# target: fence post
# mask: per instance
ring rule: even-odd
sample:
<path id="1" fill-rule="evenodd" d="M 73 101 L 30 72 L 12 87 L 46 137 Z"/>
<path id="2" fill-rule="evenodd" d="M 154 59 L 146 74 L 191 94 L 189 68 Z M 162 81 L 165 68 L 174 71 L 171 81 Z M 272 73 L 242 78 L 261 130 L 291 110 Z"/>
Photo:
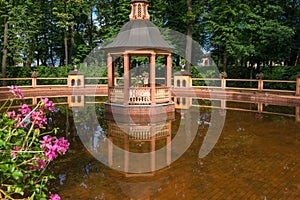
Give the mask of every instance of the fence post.
<path id="1" fill-rule="evenodd" d="M 181 71 L 174 73 L 174 82 L 173 84 L 174 88 L 183 88 L 188 89 L 192 87 L 192 84 L 191 73 L 187 72 L 183 69 Z M 176 97 L 175 95 L 174 100 L 175 104 L 175 108 L 180 109 L 189 109 L 192 103 L 192 99 L 188 97 Z"/>
<path id="2" fill-rule="evenodd" d="M 32 105 L 37 105 L 37 97 L 32 97 Z"/>
<path id="3" fill-rule="evenodd" d="M 262 102 L 258 102 L 258 112 L 261 113 L 263 112 L 263 103 Z"/>
<path id="4" fill-rule="evenodd" d="M 74 70 L 68 73 L 68 87 L 85 87 L 84 78 L 84 73 L 78 71 L 76 64 L 74 67 Z"/>
<path id="5" fill-rule="evenodd" d="M 37 84 L 37 80 L 38 74 L 36 71 L 33 71 L 31 76 L 32 78 L 32 87 L 35 88 L 36 88 Z"/>
<path id="6" fill-rule="evenodd" d="M 258 81 L 258 90 L 263 90 L 263 81 L 264 80 L 260 79 Z"/>
<path id="7" fill-rule="evenodd" d="M 224 89 L 226 88 L 226 79 L 225 78 L 221 78 L 221 88 Z"/>
<path id="8" fill-rule="evenodd" d="M 34 77 L 32 79 L 32 87 L 35 88 L 36 88 L 37 84 L 37 79 L 38 78 Z"/>
<path id="9" fill-rule="evenodd" d="M 296 80 L 296 96 L 300 96 L 300 75 L 297 75 Z"/>

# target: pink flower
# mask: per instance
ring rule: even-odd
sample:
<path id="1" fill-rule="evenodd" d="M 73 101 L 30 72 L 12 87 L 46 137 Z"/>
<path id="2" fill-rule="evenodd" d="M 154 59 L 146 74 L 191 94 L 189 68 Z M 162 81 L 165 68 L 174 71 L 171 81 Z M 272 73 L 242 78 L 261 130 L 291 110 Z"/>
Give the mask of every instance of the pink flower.
<path id="1" fill-rule="evenodd" d="M 33 111 L 31 115 L 31 120 L 35 125 L 35 126 L 39 128 L 43 127 L 43 124 L 47 124 L 47 119 L 43 112 L 41 111 Z"/>
<path id="2" fill-rule="evenodd" d="M 42 98 L 41 101 L 43 102 L 42 107 L 43 105 L 43 109 L 47 110 L 47 109 L 51 112 L 55 111 L 54 110 L 54 103 L 47 98 Z"/>
<path id="3" fill-rule="evenodd" d="M 55 136 L 51 137 L 48 135 L 43 137 L 43 140 L 40 141 L 40 147 L 44 149 L 44 156 L 45 156 L 47 160 L 51 161 L 57 157 L 59 153 L 60 154 L 65 154 L 65 153 L 69 147 L 69 142 L 63 138 L 57 139 Z"/>
<path id="4" fill-rule="evenodd" d="M 64 154 L 65 154 L 68 148 L 69 148 L 70 142 L 69 144 L 68 140 L 64 139 L 64 137 L 63 137 L 59 139 L 58 143 L 59 149 L 59 153 Z"/>
<path id="5" fill-rule="evenodd" d="M 20 115 L 22 114 L 19 114 L 17 115 L 15 120 L 19 120 L 13 125 L 17 128 L 18 127 L 26 127 L 25 121 L 24 123 L 22 116 Z"/>
<path id="6" fill-rule="evenodd" d="M 15 86 L 11 85 L 13 86 L 8 86 L 9 90 L 9 91 L 13 96 L 14 97 L 23 99 L 24 97 L 24 96 L 20 89 L 16 86 Z"/>
<path id="7" fill-rule="evenodd" d="M 25 116 L 30 113 L 31 109 L 29 108 L 27 104 L 21 104 L 19 109 L 17 110 L 24 116 Z"/>
<path id="8" fill-rule="evenodd" d="M 16 115 L 15 111 L 9 111 L 11 112 L 7 112 L 7 116 L 10 120 L 11 119 L 15 120 L 16 116 Z"/>
<path id="9" fill-rule="evenodd" d="M 49 200 L 61 200 L 60 196 L 57 194 L 52 194 L 51 193 L 50 198 Z"/>
<path id="10" fill-rule="evenodd" d="M 57 147 L 56 146 L 52 146 L 50 145 L 45 149 L 44 150 L 44 155 L 47 159 L 47 160 L 51 161 L 55 159 L 58 155 Z"/>
<path id="11" fill-rule="evenodd" d="M 36 160 L 34 164 L 35 165 L 30 166 L 30 169 L 38 170 L 36 169 L 42 169 L 46 167 L 46 161 L 45 160 L 40 158 L 36 158 Z"/>
<path id="12" fill-rule="evenodd" d="M 7 112 L 7 117 L 10 119 L 18 121 L 14 123 L 14 127 L 24 127 L 26 126 L 25 122 L 22 122 L 23 118 L 22 118 L 21 114 L 18 114 L 16 115 L 15 111 L 10 111 L 12 112 Z"/>
<path id="13" fill-rule="evenodd" d="M 40 142 L 41 146 L 39 147 L 44 148 L 47 146 L 47 145 L 52 143 L 53 138 L 48 135 L 47 135 L 43 137 L 43 140 L 40 140 Z"/>
<path id="14" fill-rule="evenodd" d="M 12 150 L 11 155 L 14 157 L 12 158 L 16 158 L 17 154 L 16 155 L 17 151 L 21 151 L 19 150 L 24 151 L 27 149 L 23 148 L 21 149 L 20 147 L 16 146 L 14 146 L 13 148 L 13 152 Z"/>

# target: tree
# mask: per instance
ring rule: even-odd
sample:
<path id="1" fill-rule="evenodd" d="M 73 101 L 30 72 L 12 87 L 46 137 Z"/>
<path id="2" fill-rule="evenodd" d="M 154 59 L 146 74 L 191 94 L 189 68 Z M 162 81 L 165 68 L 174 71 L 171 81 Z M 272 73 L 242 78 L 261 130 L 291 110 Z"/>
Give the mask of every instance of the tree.
<path id="1" fill-rule="evenodd" d="M 64 32 L 64 47 L 65 61 L 65 65 L 72 63 L 73 53 L 75 42 L 74 38 L 75 36 L 75 27 L 77 18 L 79 18 L 84 7 L 84 0 L 65 0 L 63 1 L 56 1 L 55 7 L 53 7 L 53 13 L 58 19 L 57 23 L 58 23 L 63 30 Z M 70 41 L 69 43 L 67 42 Z"/>
<path id="2" fill-rule="evenodd" d="M 130 5 L 128 0 L 109 0 L 105 1 L 101 1 L 99 4 L 96 5 L 97 10 L 98 20 L 100 28 L 99 29 L 99 33 L 102 37 L 103 40 L 110 39 L 116 36 L 116 35 L 120 30 L 123 25 L 129 20 L 129 16 L 131 9 L 130 10 Z"/>
<path id="3" fill-rule="evenodd" d="M 208 6 L 207 21 L 209 30 L 211 33 L 211 41 L 215 44 L 223 59 L 223 70 L 227 72 L 227 65 L 230 58 L 234 64 L 239 60 L 246 64 L 249 62 L 251 66 L 255 64 L 261 64 L 266 65 L 269 63 L 283 61 L 286 59 L 290 51 L 290 41 L 294 31 L 289 27 L 283 24 L 281 20 L 283 13 L 283 11 L 278 2 L 271 5 L 267 2 L 261 0 L 253 1 L 230 1 L 210 0 Z"/>
<path id="4" fill-rule="evenodd" d="M 10 6 L 8 1 L 0 1 L 0 5 L 3 9 L 1 13 L 1 17 L 3 20 L 3 24 L 4 28 L 3 33 L 3 43 L 2 64 L 2 77 L 6 77 L 7 60 L 8 50 L 8 11 Z"/>
<path id="5" fill-rule="evenodd" d="M 291 44 L 291 48 L 290 57 L 287 62 L 287 64 L 291 66 L 295 66 L 300 63 L 300 58 L 299 60 L 300 52 L 300 1 L 298 0 L 291 0 L 287 1 L 279 1 L 279 5 L 283 8 L 283 13 L 281 19 L 285 25 L 291 28 L 294 32 L 294 34 L 292 38 L 289 42 Z"/>
<path id="6" fill-rule="evenodd" d="M 207 36 L 204 32 L 205 32 L 203 21 L 204 5 L 202 1 L 183 0 L 177 1 L 169 0 L 166 9 L 166 17 L 165 22 L 166 20 L 165 26 L 171 29 L 179 32 L 188 36 L 184 40 L 180 42 L 179 46 L 183 47 L 184 45 L 185 51 L 185 59 L 186 61 L 185 66 L 188 71 L 190 71 L 190 66 L 193 59 L 193 49 L 196 49 L 192 43 L 192 39 L 203 45 L 204 41 Z M 179 60 L 181 59 L 178 55 L 176 65 L 179 65 Z"/>

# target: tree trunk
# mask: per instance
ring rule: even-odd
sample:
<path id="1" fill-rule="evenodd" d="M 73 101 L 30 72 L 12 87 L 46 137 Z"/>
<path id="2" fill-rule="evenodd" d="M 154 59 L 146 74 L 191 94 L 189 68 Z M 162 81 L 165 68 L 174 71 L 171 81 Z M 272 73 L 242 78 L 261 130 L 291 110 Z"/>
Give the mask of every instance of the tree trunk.
<path id="1" fill-rule="evenodd" d="M 55 66 L 54 58 L 53 51 L 53 47 L 51 43 L 50 45 L 50 58 L 52 66 Z"/>
<path id="2" fill-rule="evenodd" d="M 227 72 L 227 68 L 228 58 L 226 47 L 225 47 L 224 51 L 223 60 L 223 71 L 226 72 Z"/>
<path id="3" fill-rule="evenodd" d="M 66 19 L 64 19 L 65 21 L 64 34 L 64 38 L 65 54 L 65 65 L 67 66 L 69 62 L 68 57 L 69 59 L 68 52 L 68 45 L 67 30 L 67 26 Z M 65 15 L 67 11 L 66 8 L 66 0 L 64 2 L 64 9 Z"/>
<path id="4" fill-rule="evenodd" d="M 74 23 L 72 23 L 72 25 L 70 27 L 70 44 L 68 62 L 69 60 L 68 64 L 71 64 L 72 63 L 72 59 L 74 47 Z"/>
<path id="5" fill-rule="evenodd" d="M 3 46 L 4 46 L 3 48 L 2 65 L 2 77 L 5 78 L 6 76 L 7 61 L 8 49 L 8 17 L 6 16 L 4 18 L 4 31 Z M 5 85 L 5 83 L 3 80 L 3 85 Z M 7 13 L 8 12 L 6 9 L 6 15 Z"/>
<path id="6" fill-rule="evenodd" d="M 296 66 L 298 63 L 299 59 L 298 59 L 300 52 L 299 45 L 295 45 L 293 46 L 292 47 L 292 48 L 290 56 L 289 63 L 287 63 L 291 66 Z M 300 40 L 300 22 L 298 26 L 299 27 L 297 27 L 295 35 L 293 39 L 294 44 L 299 44 Z"/>
<path id="7" fill-rule="evenodd" d="M 93 25 L 94 27 L 93 22 L 93 8 L 91 5 L 91 8 L 90 19 L 91 17 L 90 26 L 89 41 L 89 45 L 91 49 L 93 45 Z"/>
<path id="8" fill-rule="evenodd" d="M 65 53 L 65 65 L 67 66 L 69 62 L 68 57 L 68 48 L 67 33 L 66 29 L 65 27 L 64 34 L 64 39 Z"/>
<path id="9" fill-rule="evenodd" d="M 186 53 L 186 67 L 185 65 L 186 71 L 190 72 L 191 63 L 192 53 L 192 37 L 193 25 L 193 21 L 189 19 L 188 21 L 187 30 Z M 187 5 L 187 12 L 190 13 L 192 12 L 192 0 L 188 0 L 186 1 Z"/>

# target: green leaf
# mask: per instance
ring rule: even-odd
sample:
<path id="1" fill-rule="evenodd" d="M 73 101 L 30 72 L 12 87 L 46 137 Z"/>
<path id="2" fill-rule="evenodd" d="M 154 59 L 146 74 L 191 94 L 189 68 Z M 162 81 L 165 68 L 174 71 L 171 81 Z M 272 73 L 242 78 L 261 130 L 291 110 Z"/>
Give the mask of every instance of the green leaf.
<path id="1" fill-rule="evenodd" d="M 0 139 L 0 147 L 2 149 L 1 147 L 4 146 L 5 146 L 5 142 L 4 141 Z"/>
<path id="2" fill-rule="evenodd" d="M 30 196 L 29 200 L 34 200 L 35 194 L 35 192 Z"/>
<path id="3" fill-rule="evenodd" d="M 22 187 L 15 187 L 14 192 L 18 194 L 24 195 L 24 191 Z"/>
<path id="4" fill-rule="evenodd" d="M 13 171 L 12 176 L 14 179 L 18 180 L 22 179 L 24 175 L 23 175 L 22 171 L 18 170 L 14 170 L 16 171 Z"/>

